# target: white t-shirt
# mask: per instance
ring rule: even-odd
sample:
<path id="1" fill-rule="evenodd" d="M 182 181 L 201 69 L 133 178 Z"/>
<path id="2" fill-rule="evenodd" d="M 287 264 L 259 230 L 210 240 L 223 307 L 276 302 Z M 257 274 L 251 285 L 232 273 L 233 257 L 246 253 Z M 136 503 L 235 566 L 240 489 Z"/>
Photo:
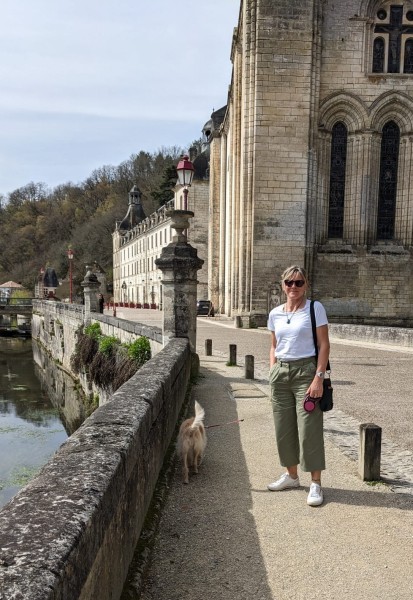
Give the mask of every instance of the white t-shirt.
<path id="1" fill-rule="evenodd" d="M 315 356 L 315 350 L 312 332 L 310 309 L 310 300 L 307 300 L 305 306 L 293 313 L 288 313 L 283 310 L 286 305 L 281 305 L 275 308 L 270 312 L 268 320 L 268 330 L 275 332 L 276 342 L 275 356 L 280 359 L 291 361 Z M 323 306 L 320 302 L 316 301 L 314 304 L 316 327 L 322 326 L 328 324 L 326 312 Z M 286 322 L 290 319 L 290 323 Z"/>

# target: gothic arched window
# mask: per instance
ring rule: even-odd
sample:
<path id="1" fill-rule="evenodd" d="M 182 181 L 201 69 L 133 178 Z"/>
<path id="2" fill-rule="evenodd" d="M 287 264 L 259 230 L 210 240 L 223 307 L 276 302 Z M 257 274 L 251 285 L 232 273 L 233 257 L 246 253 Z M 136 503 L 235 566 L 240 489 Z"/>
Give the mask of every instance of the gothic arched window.
<path id="1" fill-rule="evenodd" d="M 330 176 L 329 197 L 328 232 L 328 238 L 341 238 L 343 234 L 344 201 L 345 191 L 346 157 L 347 149 L 347 127 L 341 122 L 337 122 L 332 129 L 331 154 Z"/>
<path id="2" fill-rule="evenodd" d="M 385 45 L 384 38 L 380 37 L 374 39 L 373 48 L 373 58 L 372 73 L 384 73 Z"/>
<path id="3" fill-rule="evenodd" d="M 390 121 L 384 125 L 382 133 L 379 184 L 378 213 L 377 222 L 377 239 L 392 239 L 394 235 L 395 214 L 397 187 L 398 161 L 399 154 L 400 132 L 399 128 L 394 121 Z"/>
<path id="4" fill-rule="evenodd" d="M 405 44 L 404 59 L 404 73 L 413 73 L 413 38 L 408 38 Z"/>

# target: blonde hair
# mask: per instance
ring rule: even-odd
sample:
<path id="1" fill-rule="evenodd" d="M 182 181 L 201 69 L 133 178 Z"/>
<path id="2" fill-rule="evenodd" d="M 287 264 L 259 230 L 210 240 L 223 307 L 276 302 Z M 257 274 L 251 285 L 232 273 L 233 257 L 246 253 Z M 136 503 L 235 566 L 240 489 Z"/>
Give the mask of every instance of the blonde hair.
<path id="1" fill-rule="evenodd" d="M 283 286 L 285 280 L 287 280 L 297 274 L 301 275 L 305 282 L 308 288 L 310 287 L 308 276 L 306 270 L 302 267 L 295 265 L 288 267 L 283 273 L 281 277 L 281 285 Z"/>

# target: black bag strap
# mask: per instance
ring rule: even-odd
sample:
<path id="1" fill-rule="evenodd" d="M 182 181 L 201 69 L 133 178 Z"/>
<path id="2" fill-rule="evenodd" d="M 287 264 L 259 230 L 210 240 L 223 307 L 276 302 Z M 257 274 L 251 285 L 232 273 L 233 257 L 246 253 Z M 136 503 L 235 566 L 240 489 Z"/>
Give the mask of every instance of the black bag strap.
<path id="1" fill-rule="evenodd" d="M 312 328 L 313 340 L 315 348 L 315 352 L 316 360 L 318 360 L 318 345 L 317 343 L 316 324 L 314 306 L 314 302 L 312 299 L 310 302 L 310 313 Z M 331 369 L 330 365 L 329 360 L 328 360 L 326 368 L 326 371 L 330 373 Z"/>

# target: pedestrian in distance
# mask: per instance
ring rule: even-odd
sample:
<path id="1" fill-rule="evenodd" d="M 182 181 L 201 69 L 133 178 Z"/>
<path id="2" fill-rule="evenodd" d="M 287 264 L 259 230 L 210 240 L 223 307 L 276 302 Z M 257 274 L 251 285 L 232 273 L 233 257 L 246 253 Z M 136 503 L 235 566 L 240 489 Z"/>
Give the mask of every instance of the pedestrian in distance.
<path id="1" fill-rule="evenodd" d="M 317 401 L 313 410 L 308 413 L 304 407 L 304 400 L 307 393 L 312 399 L 320 399 L 323 393 L 323 381 L 328 363 L 330 347 L 328 332 L 328 321 L 325 309 L 320 302 L 314 302 L 318 351 L 318 361 L 316 357 L 310 312 L 310 301 L 307 297 L 309 282 L 307 274 L 304 268 L 295 265 L 287 268 L 282 275 L 281 285 L 287 301 L 275 308 L 269 313 L 268 328 L 271 332 L 270 371 L 269 378 L 277 447 L 280 463 L 287 470 L 278 480 L 268 484 L 268 490 L 277 491 L 299 487 L 298 464 L 303 472 L 311 472 L 311 482 L 306 504 L 317 507 L 323 503 L 323 493 L 321 485 L 321 473 L 325 468 L 325 458 L 323 428 L 323 414 Z"/>
<path id="2" fill-rule="evenodd" d="M 104 310 L 104 298 L 102 294 L 100 293 L 98 296 L 98 300 L 99 312 L 103 314 Z"/>

